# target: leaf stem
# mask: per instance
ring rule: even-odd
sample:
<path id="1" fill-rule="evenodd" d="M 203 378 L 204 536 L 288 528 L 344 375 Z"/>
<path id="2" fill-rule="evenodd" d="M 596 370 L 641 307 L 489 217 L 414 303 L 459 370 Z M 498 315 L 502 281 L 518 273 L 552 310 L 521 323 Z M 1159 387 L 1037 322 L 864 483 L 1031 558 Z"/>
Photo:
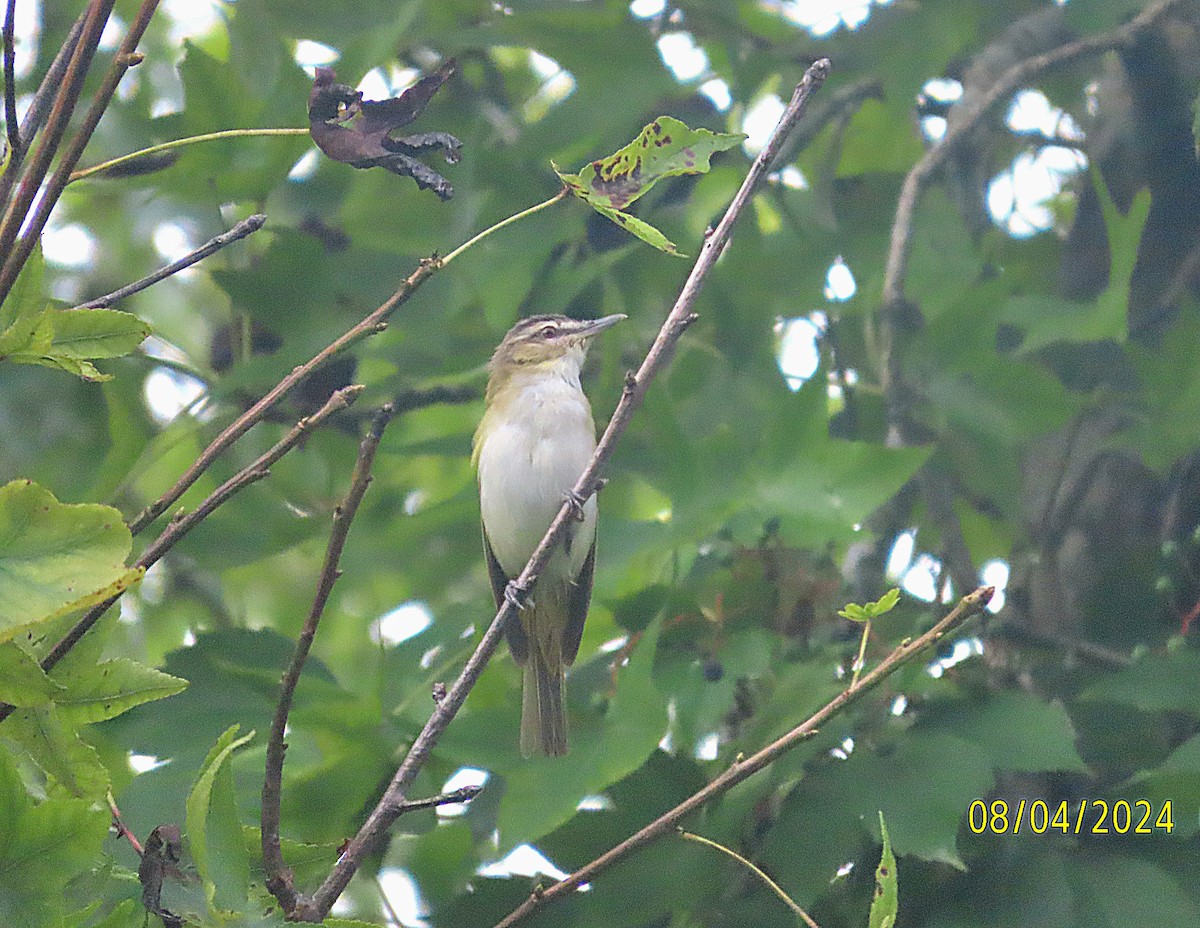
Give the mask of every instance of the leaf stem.
<path id="1" fill-rule="evenodd" d="M 721 844 L 704 837 L 678 828 L 678 834 L 683 838 L 716 849 L 727 855 L 740 863 L 759 877 L 809 928 L 819 928 L 818 924 L 773 880 L 762 870 L 750 861 L 733 850 Z"/>
<path id="2" fill-rule="evenodd" d="M 229 129 L 175 140 L 148 147 L 72 173 L 67 182 L 72 183 L 106 171 L 118 166 L 144 157 L 179 148 L 210 141 L 235 138 L 309 135 L 309 128 L 280 128 Z"/>
<path id="3" fill-rule="evenodd" d="M 871 629 L 871 621 L 868 619 L 863 623 L 864 625 L 858 651 L 853 667 L 852 679 L 850 685 L 850 689 L 854 689 L 857 685 L 864 665 L 865 656 L 865 652 Z"/>
<path id="4" fill-rule="evenodd" d="M 461 254 L 488 236 L 502 228 L 551 206 L 564 199 L 569 193 L 568 188 L 562 187 L 554 196 L 549 199 L 508 217 L 482 231 L 440 259 L 439 266 L 444 267 Z"/>

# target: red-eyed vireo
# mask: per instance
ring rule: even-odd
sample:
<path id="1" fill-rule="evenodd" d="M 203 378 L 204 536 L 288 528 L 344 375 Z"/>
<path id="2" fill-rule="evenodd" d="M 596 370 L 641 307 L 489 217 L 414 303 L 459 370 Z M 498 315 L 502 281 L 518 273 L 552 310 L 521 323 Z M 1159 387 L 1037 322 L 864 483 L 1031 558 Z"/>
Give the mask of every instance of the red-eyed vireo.
<path id="1" fill-rule="evenodd" d="M 485 412 L 474 437 L 474 458 L 478 471 L 485 554 L 497 607 L 504 601 L 507 585 L 521 572 L 582 473 L 596 446 L 595 429 L 590 405 L 580 385 L 580 370 L 592 338 L 626 317 L 619 314 L 588 322 L 559 315 L 541 315 L 520 320 L 505 336 L 490 360 Z M 567 751 L 567 719 L 564 701 L 564 670 L 576 657 L 590 601 L 595 563 L 597 506 L 594 495 L 582 506 L 581 519 L 572 522 L 565 540 L 555 551 L 506 633 L 514 657 L 524 668 L 520 745 L 523 754 L 564 755 Z"/>

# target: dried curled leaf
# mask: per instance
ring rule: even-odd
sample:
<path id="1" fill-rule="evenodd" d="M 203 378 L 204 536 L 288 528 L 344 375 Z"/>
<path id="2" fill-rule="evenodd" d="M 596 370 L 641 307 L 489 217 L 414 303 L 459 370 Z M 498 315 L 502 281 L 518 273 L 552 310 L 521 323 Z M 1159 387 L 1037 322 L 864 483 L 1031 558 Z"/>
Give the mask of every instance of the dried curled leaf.
<path id="1" fill-rule="evenodd" d="M 440 150 L 448 164 L 460 161 L 461 141 L 445 132 L 431 132 L 395 137 L 391 134 L 414 121 L 454 70 L 455 62 L 451 59 L 437 71 L 420 80 L 397 97 L 379 101 L 362 100 L 362 92 L 337 82 L 335 71 L 327 67 L 317 68 L 308 104 L 311 138 L 328 157 L 358 168 L 382 167 L 398 175 L 412 177 L 420 189 L 430 189 L 444 201 L 453 195 L 453 188 L 445 178 L 417 159 L 417 155 Z"/>

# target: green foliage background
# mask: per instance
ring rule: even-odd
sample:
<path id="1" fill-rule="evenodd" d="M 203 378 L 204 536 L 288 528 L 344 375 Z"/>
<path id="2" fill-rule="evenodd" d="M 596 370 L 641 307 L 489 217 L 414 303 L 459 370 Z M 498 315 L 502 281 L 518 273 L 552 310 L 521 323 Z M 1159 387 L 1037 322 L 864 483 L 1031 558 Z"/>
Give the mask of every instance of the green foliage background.
<path id="1" fill-rule="evenodd" d="M 900 871 L 899 927 L 1200 925 L 1200 653 L 1179 627 L 1198 595 L 1197 302 L 1185 262 L 1200 233 L 1192 120 L 1200 13 L 1178 2 L 1172 31 L 1049 74 L 1036 85 L 1083 126 L 1095 175 L 1077 174 L 1057 204 L 1056 230 L 1019 241 L 982 214 L 983 182 L 1046 140 L 1015 135 L 992 113 L 918 206 L 906 292 L 922 319 L 897 341 L 911 402 L 909 448 L 888 447 L 881 390 L 880 289 L 901 180 L 926 148 L 915 107 L 926 80 L 955 76 L 973 90 L 1053 36 L 1102 33 L 1141 9 L 1130 0 L 1073 0 L 1057 14 L 1039 0 L 888 3 L 859 27 L 817 39 L 765 3 L 692 0 L 639 20 L 622 0 L 371 0 L 355 4 L 237 0 L 211 32 L 179 41 L 162 13 L 86 154 L 88 164 L 173 138 L 231 128 L 304 126 L 309 79 L 293 59 L 299 39 L 332 46 L 340 80 L 457 57 L 459 68 L 413 129 L 450 131 L 465 142 L 449 204 L 388 173 L 323 161 L 303 180 L 287 174 L 310 147 L 307 138 L 242 139 L 191 147 L 153 173 L 72 184 L 55 215 L 92 233 L 97 252 L 84 267 L 33 266 L 7 308 L 74 306 L 161 265 L 153 231 L 169 221 L 198 244 L 255 211 L 268 214 L 267 229 L 121 304 L 154 330 L 140 352 L 98 362 L 107 382 L 0 361 L 0 486 L 0 516 L 0 696 L 19 710 L 0 726 L 0 923 L 17 926 L 141 926 L 136 855 L 108 828 L 107 787 L 136 836 L 171 821 L 185 826 L 191 881 L 169 881 L 163 904 L 204 924 L 283 924 L 263 888 L 256 827 L 265 743 L 280 673 L 311 601 L 333 508 L 346 489 L 364 416 L 387 398 L 439 384 L 481 389 L 491 348 L 521 314 L 629 315 L 596 346 L 587 389 L 602 420 L 672 304 L 689 263 L 647 247 L 573 199 L 494 235 L 433 277 L 380 334 L 354 349 L 355 367 L 330 367 L 224 455 L 180 503 L 189 509 L 351 377 L 366 395 L 188 537 L 48 677 L 33 665 L 69 626 L 80 595 L 131 578 L 117 510 L 128 519 L 167 488 L 226 421 L 386 298 L 420 260 L 556 193 L 557 176 L 619 148 L 659 114 L 729 133 L 764 94 L 787 94 L 814 57 L 829 56 L 835 68 L 789 156 L 808 180 L 804 190 L 773 182 L 755 198 L 701 298 L 696 322 L 619 447 L 603 494 L 595 600 L 569 690 L 573 752 L 564 760 L 522 760 L 517 749 L 520 673 L 503 653 L 491 664 L 412 791 L 432 795 L 462 766 L 488 770 L 488 786 L 463 815 L 408 814 L 346 893 L 342 916 L 385 924 L 375 874 L 401 867 L 414 878 L 430 925 L 492 926 L 526 896 L 535 881 L 476 872 L 528 842 L 565 871 L 579 867 L 814 711 L 843 687 L 860 631 L 836 612 L 893 586 L 883 567 L 895 537 L 914 528 L 917 551 L 1013 565 L 1006 609 L 939 654 L 961 660 L 937 676 L 912 666 L 851 713 L 684 824 L 758 862 L 825 927 L 867 924 L 883 810 Z M 315 889 L 431 711 L 431 684 L 451 681 L 493 613 L 480 547 L 470 441 L 481 401 L 407 411 L 389 427 L 292 715 L 283 797 L 285 852 L 302 889 Z M 756 879 L 713 850 L 668 837 L 535 918 L 537 925 L 787 925 L 795 917 Z M 1147 834 L 973 834 L 971 802 L 1021 799 L 1171 802 L 1174 827 Z M 691 255 L 738 186 L 750 160 L 734 148 L 704 176 L 665 179 L 631 209 Z M 779 320 L 826 313 L 819 374 L 792 391 L 778 367 Z M 204 403 L 162 425 L 147 411 L 146 379 L 164 363 L 204 384 Z M 931 606 L 911 596 L 874 623 L 867 663 L 931 623 Z M 71 555 L 34 595 L 15 570 L 27 523 Z M 682 83 L 664 65 L 655 37 L 684 28 L 708 54 L 709 71 Z M 44 3 L 38 60 L 18 91 L 31 92 L 75 17 L 78 4 Z M 380 643 L 379 618 L 410 600 L 427 605 L 434 624 L 402 644 Z M 571 72 L 573 92 L 555 101 L 530 64 L 534 50 Z M 857 278 L 856 296 L 836 304 L 822 295 L 827 269 L 840 255 Z M 721 113 L 696 88 L 710 76 L 727 82 L 733 106 Z M 134 776 L 129 754 L 158 758 L 156 768 Z"/>

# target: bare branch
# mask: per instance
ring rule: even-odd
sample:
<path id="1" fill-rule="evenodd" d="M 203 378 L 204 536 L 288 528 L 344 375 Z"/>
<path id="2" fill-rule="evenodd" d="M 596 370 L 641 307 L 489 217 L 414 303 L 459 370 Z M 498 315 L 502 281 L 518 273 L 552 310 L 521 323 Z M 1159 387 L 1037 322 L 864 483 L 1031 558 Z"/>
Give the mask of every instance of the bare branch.
<path id="1" fill-rule="evenodd" d="M 423 259 L 418 267 L 383 304 L 305 363 L 295 368 L 265 395 L 217 435 L 197 458 L 177 480 L 174 485 L 130 522 L 130 529 L 135 535 L 143 530 L 185 493 L 207 469 L 217 457 L 265 416 L 281 400 L 312 373 L 335 356 L 364 338 L 382 331 L 386 321 L 439 266 L 437 259 Z"/>
<path id="2" fill-rule="evenodd" d="M 313 602 L 298 640 L 290 663 L 282 677 L 279 697 L 267 746 L 261 808 L 261 843 L 268 888 L 279 900 L 285 911 L 291 911 L 297 902 L 292 878 L 283 858 L 280 841 L 281 790 L 282 772 L 286 747 L 284 736 L 295 690 L 316 634 L 320 620 L 334 585 L 341 574 L 338 564 L 353 520 L 372 478 L 372 467 L 384 430 L 394 414 L 394 408 L 388 404 L 380 408 L 361 443 L 346 497 L 334 512 L 331 531 Z"/>
<path id="3" fill-rule="evenodd" d="M 78 130 L 59 158 L 54 170 L 37 200 L 36 206 L 14 248 L 8 253 L 9 243 L 0 244 L 0 254 L 7 254 L 0 276 L 0 302 L 6 297 L 21 269 L 37 244 L 47 221 L 80 158 L 126 71 L 143 59 L 136 49 L 158 5 L 159 0 L 143 1 L 111 63 Z M 5 227 L 11 217 L 5 215 Z"/>
<path id="4" fill-rule="evenodd" d="M 914 640 L 903 642 L 855 686 L 845 690 L 802 723 L 777 740 L 750 757 L 737 762 L 706 786 L 644 828 L 566 878 L 532 895 L 495 927 L 509 928 L 525 920 L 537 909 L 572 892 L 583 883 L 588 882 L 629 854 L 674 830 L 684 817 L 766 767 L 785 753 L 817 733 L 829 720 L 843 712 L 899 669 L 974 616 L 982 613 L 994 592 L 994 587 L 980 587 L 962 599 L 955 608 L 928 631 Z"/>
<path id="5" fill-rule="evenodd" d="M 351 385 L 335 392 L 319 411 L 299 422 L 269 450 L 218 487 L 193 512 L 176 514 L 163 532 L 139 557 L 134 566 L 148 568 L 158 561 L 189 532 L 236 493 L 268 475 L 269 468 L 326 418 L 352 404 L 364 389 L 361 385 Z M 41 662 L 42 669 L 48 671 L 70 651 L 103 614 L 119 598 L 118 594 L 88 610 Z M 0 702 L 0 722 L 14 711 L 13 706 Z"/>
<path id="6" fill-rule="evenodd" d="M 83 84 L 101 35 L 111 13 L 115 0 L 92 0 L 88 7 L 80 35 L 61 81 L 48 89 L 56 91 L 45 129 L 33 158 L 21 177 L 14 199 L 8 204 L 0 225 L 0 256 L 5 256 L 5 263 L 12 259 L 13 245 L 62 140 L 80 96 Z M 0 291 L 0 303 L 7 293 L 8 287 Z M 14 174 L 14 167 L 10 166 L 6 174 Z"/>
<path id="7" fill-rule="evenodd" d="M 135 293 L 139 292 L 168 277 L 194 264 L 227 246 L 261 229 L 265 223 L 267 217 L 262 214 L 255 214 L 240 222 L 230 229 L 213 238 L 185 256 L 157 270 L 143 278 L 104 296 L 94 299 L 73 308 L 76 309 L 106 308 Z"/>
<path id="8" fill-rule="evenodd" d="M 3 55 L 4 101 L 9 159 L 16 157 L 21 147 L 20 132 L 16 111 L 15 67 L 15 0 L 8 0 L 3 28 Z"/>
<path id="9" fill-rule="evenodd" d="M 598 490 L 600 470 L 605 466 L 654 377 L 669 363 L 679 339 L 696 317 L 693 308 L 703 284 L 729 240 L 735 222 L 782 145 L 804 111 L 810 95 L 822 85 L 831 67 L 827 58 L 810 65 L 764 149 L 759 154 L 717 228 L 707 237 L 677 300 L 636 374 L 631 374 L 613 416 L 572 493 L 578 500 L 585 500 Z M 311 922 L 322 921 L 357 870 L 365 854 L 403 811 L 407 792 L 440 737 L 462 705 L 495 650 L 514 607 L 506 599 L 461 672 L 411 746 L 383 796 L 311 900 L 301 899 L 288 917 Z M 529 591 L 572 519 L 573 502 L 565 503 L 515 583 L 517 590 Z"/>
<path id="10" fill-rule="evenodd" d="M 20 125 L 20 146 L 11 154 L 7 168 L 0 176 L 0 214 L 8 204 L 14 183 L 33 138 L 43 125 L 49 112 L 51 100 L 62 84 L 65 73 L 78 45 L 89 11 L 85 8 L 73 25 L 36 91 Z"/>

